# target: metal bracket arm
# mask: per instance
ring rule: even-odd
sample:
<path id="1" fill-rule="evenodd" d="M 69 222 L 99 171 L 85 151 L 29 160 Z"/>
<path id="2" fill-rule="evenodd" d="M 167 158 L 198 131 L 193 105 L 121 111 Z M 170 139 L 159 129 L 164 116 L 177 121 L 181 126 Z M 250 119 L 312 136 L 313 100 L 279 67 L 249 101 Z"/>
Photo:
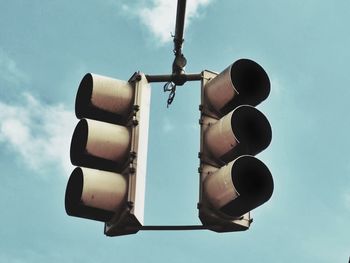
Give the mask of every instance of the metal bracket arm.
<path id="1" fill-rule="evenodd" d="M 196 73 L 198 74 L 183 74 L 177 75 L 179 74 L 158 75 L 146 75 L 146 78 L 148 82 L 172 82 L 176 84 L 177 85 L 183 85 L 185 82 L 190 81 L 200 81 L 202 78 L 202 74 L 200 73 Z"/>

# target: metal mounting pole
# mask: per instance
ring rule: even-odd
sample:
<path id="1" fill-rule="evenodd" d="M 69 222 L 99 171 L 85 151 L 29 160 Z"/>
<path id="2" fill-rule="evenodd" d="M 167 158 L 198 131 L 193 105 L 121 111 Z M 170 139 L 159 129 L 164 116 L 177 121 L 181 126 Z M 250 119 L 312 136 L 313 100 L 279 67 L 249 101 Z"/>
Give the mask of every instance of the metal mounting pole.
<path id="1" fill-rule="evenodd" d="M 174 75 L 178 77 L 174 78 L 173 82 L 177 85 L 183 85 L 186 81 L 186 79 L 180 77 L 179 76 L 185 73 L 184 69 L 187 63 L 187 61 L 182 52 L 182 45 L 184 41 L 183 35 L 184 33 L 185 12 L 186 10 L 186 0 L 178 0 L 177 5 L 177 10 L 175 30 L 174 43 L 174 52 L 175 58 L 172 67 L 172 71 Z"/>
<path id="2" fill-rule="evenodd" d="M 182 54 L 181 53 L 182 44 L 184 40 L 183 38 L 184 26 L 185 15 L 186 7 L 186 0 L 178 0 L 177 9 L 176 23 L 175 30 L 174 45 L 174 49 L 175 55 L 178 53 Z"/>
<path id="3" fill-rule="evenodd" d="M 167 101 L 167 107 L 171 104 L 175 96 L 176 86 L 180 86 L 189 81 L 198 81 L 202 79 L 201 73 L 197 74 L 186 74 L 184 69 L 187 63 L 186 59 L 182 52 L 182 47 L 184 40 L 184 28 L 186 8 L 186 0 L 177 0 L 177 9 L 175 29 L 175 34 L 173 37 L 174 47 L 173 51 L 175 56 L 172 66 L 172 74 L 164 75 L 146 75 L 147 82 L 166 82 L 163 88 L 165 92 L 170 92 L 169 97 Z"/>

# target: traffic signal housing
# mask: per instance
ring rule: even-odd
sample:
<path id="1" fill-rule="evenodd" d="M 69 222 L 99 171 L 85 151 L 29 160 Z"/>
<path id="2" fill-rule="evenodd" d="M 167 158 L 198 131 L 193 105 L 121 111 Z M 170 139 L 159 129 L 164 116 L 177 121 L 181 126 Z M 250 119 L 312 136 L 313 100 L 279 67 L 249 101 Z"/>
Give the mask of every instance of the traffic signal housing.
<path id="1" fill-rule="evenodd" d="M 150 88 L 144 73 L 135 73 L 128 82 L 94 74 L 87 73 L 82 80 L 77 91 L 75 109 L 76 115 L 80 120 L 74 131 L 71 142 L 70 154 L 72 164 L 77 166 L 72 173 L 67 184 L 65 199 L 65 208 L 68 215 L 105 222 L 105 234 L 109 236 L 122 235 L 136 233 L 143 224 L 147 153 L 150 101 Z"/>
<path id="2" fill-rule="evenodd" d="M 264 150 L 270 144 L 272 137 L 271 127 L 266 117 L 254 107 L 267 98 L 270 91 L 270 81 L 264 69 L 254 61 L 247 59 L 239 59 L 219 74 L 209 71 L 203 71 L 201 87 L 200 150 L 199 156 L 200 160 L 200 194 L 198 206 L 200 219 L 203 225 L 214 231 L 221 232 L 239 231 L 248 229 L 252 221 L 250 211 L 264 203 L 271 197 L 273 190 L 273 180 L 270 172 L 266 165 L 253 156 Z"/>

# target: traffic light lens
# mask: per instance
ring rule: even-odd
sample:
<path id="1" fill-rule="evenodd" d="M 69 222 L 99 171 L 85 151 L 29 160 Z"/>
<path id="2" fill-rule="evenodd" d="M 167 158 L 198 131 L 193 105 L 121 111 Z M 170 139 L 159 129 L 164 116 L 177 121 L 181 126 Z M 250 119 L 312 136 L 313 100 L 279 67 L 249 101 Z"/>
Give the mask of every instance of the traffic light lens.
<path id="1" fill-rule="evenodd" d="M 272 176 L 269 170 L 264 163 L 252 156 L 245 155 L 240 157 L 234 161 L 231 171 L 232 182 L 239 196 L 227 204 L 220 209 L 223 212 L 231 216 L 240 216 L 261 205 L 270 199 L 272 195 L 274 186 Z"/>
<path id="2" fill-rule="evenodd" d="M 81 118 L 91 114 L 91 111 L 89 107 L 91 98 L 92 97 L 93 79 L 92 75 L 89 73 L 87 73 L 80 82 L 76 98 L 75 106 L 75 110 L 77 118 Z"/>
<path id="3" fill-rule="evenodd" d="M 267 98 L 270 92 L 270 81 L 266 72 L 260 65 L 253 61 L 248 59 L 240 59 L 233 63 L 230 70 L 232 84 L 239 94 L 240 104 L 247 104 L 255 106 Z"/>
<path id="4" fill-rule="evenodd" d="M 83 120 L 79 121 L 73 133 L 70 149 L 70 156 L 72 164 L 77 165 L 81 165 L 80 159 L 85 151 L 88 138 L 88 125 L 87 121 L 83 119 Z"/>
<path id="5" fill-rule="evenodd" d="M 80 168 L 76 168 L 72 173 L 69 179 L 66 190 L 65 199 L 65 208 L 68 215 L 72 215 L 75 216 L 79 207 L 80 202 L 83 189 L 83 176 L 82 172 Z"/>
<path id="6" fill-rule="evenodd" d="M 260 111 L 253 107 L 248 105 L 244 105 L 235 109 L 232 114 L 231 121 L 231 125 L 233 133 L 237 139 L 240 145 L 239 147 L 243 154 L 255 155 L 256 154 L 267 148 L 271 141 L 272 137 L 272 132 L 271 127 L 266 117 Z"/>
<path id="7" fill-rule="evenodd" d="M 249 156 L 242 156 L 235 161 L 232 167 L 231 174 L 233 182 L 238 193 L 242 196 L 252 197 L 252 199 L 258 199 L 264 202 L 266 201 L 271 197 L 273 189 L 273 182 L 271 174 L 265 164 L 256 158 Z"/>

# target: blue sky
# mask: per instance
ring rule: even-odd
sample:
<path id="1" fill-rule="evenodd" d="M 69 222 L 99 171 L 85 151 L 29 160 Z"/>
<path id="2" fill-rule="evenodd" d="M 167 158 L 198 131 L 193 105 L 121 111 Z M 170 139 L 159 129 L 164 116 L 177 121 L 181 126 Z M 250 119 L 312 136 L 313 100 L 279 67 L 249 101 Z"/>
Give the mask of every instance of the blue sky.
<path id="1" fill-rule="evenodd" d="M 347 262 L 350 255 L 349 226 L 350 211 L 349 104 L 350 93 L 349 84 L 350 36 L 348 27 L 350 2 L 343 0 L 327 1 L 305 0 L 301 1 L 205 0 L 188 0 L 184 52 L 188 61 L 187 72 L 198 73 L 204 69 L 220 71 L 239 58 L 250 58 L 262 65 L 269 74 L 272 84 L 271 96 L 258 107 L 269 118 L 273 131 L 272 144 L 258 156 L 271 169 L 276 187 L 270 201 L 252 212 L 254 222 L 247 232 L 219 234 L 209 231 L 169 232 L 140 232 L 135 235 L 113 238 L 103 236 L 103 223 L 66 216 L 64 208 L 64 192 L 72 167 L 69 161 L 69 146 L 72 133 L 77 121 L 74 115 L 74 102 L 78 84 L 87 71 L 127 80 L 137 69 L 149 74 L 170 74 L 173 59 L 171 34 L 174 30 L 176 0 L 151 0 L 119 1 L 115 0 L 39 1 L 12 0 L 0 3 L 0 167 L 1 173 L 0 196 L 1 217 L 0 236 L 0 262 L 18 263 L 27 262 L 224 262 Z M 161 84 L 152 84 L 152 99 L 150 127 L 145 219 L 145 224 L 198 224 L 196 205 L 198 201 L 199 99 L 199 82 L 190 82 L 178 88 L 173 104 L 167 110 L 166 105 L 167 94 L 163 93 Z"/>

